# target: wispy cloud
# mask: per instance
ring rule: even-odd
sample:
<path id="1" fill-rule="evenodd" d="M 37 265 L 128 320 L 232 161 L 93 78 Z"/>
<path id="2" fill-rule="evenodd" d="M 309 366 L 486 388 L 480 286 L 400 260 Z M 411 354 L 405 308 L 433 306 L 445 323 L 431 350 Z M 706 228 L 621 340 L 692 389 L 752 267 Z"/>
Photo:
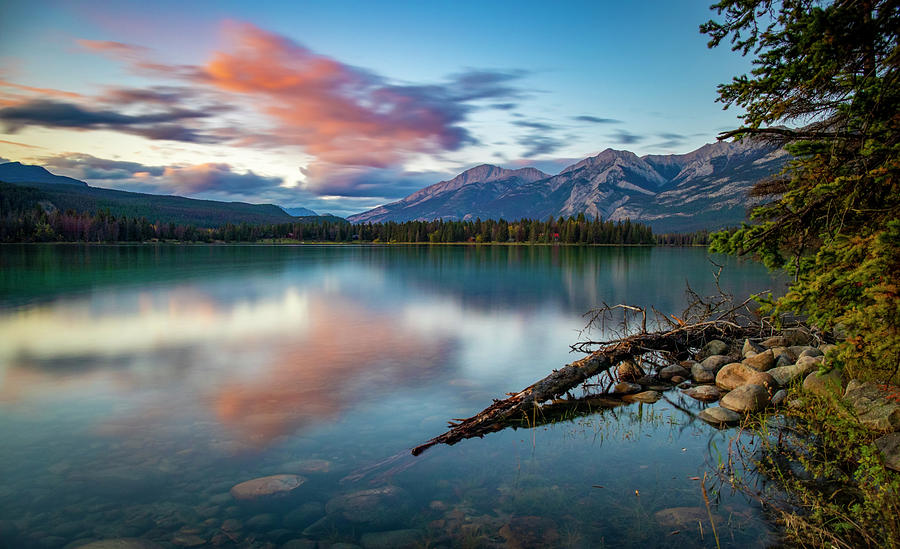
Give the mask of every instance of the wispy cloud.
<path id="1" fill-rule="evenodd" d="M 611 135 L 611 137 L 616 143 L 625 144 L 633 144 L 642 141 L 646 138 L 645 136 L 633 134 L 624 130 L 618 130 Z"/>
<path id="2" fill-rule="evenodd" d="M 589 115 L 581 115 L 572 117 L 572 119 L 579 122 L 583 122 L 595 124 L 618 124 L 623 122 L 617 119 L 607 118 L 602 118 Z"/>

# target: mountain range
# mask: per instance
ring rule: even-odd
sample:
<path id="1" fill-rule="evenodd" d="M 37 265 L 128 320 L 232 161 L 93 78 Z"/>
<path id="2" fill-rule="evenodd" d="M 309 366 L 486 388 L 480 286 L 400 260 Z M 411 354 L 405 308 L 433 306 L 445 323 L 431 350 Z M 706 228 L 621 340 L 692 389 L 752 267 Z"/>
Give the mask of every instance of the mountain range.
<path id="1" fill-rule="evenodd" d="M 747 208 L 750 204 L 747 192 L 753 184 L 780 171 L 790 157 L 781 147 L 759 140 L 709 143 L 687 154 L 638 156 L 632 152 L 609 149 L 570 165 L 554 176 L 533 168 L 507 169 L 485 164 L 474 167 L 447 181 L 442 181 L 414 193 L 398 201 L 347 218 L 354 223 L 443 219 L 447 220 L 545 218 L 580 214 L 610 220 L 628 219 L 648 224 L 657 232 L 677 232 L 719 228 L 735 225 L 746 219 Z"/>
<path id="2" fill-rule="evenodd" d="M 311 210 L 300 209 L 311 214 L 294 216 L 274 204 L 255 204 L 195 199 L 177 196 L 140 193 L 93 187 L 77 179 L 53 174 L 43 167 L 11 162 L 0 164 L 0 182 L 37 189 L 41 205 L 48 209 L 70 210 L 95 214 L 101 210 L 108 210 L 115 216 L 144 217 L 153 223 L 171 223 L 209 228 L 214 228 L 230 223 L 267 224 L 290 223 L 298 220 L 306 222 L 337 221 L 344 222 L 341 218 L 330 216 L 319 216 Z M 5 190 L 0 185 L 0 193 Z"/>

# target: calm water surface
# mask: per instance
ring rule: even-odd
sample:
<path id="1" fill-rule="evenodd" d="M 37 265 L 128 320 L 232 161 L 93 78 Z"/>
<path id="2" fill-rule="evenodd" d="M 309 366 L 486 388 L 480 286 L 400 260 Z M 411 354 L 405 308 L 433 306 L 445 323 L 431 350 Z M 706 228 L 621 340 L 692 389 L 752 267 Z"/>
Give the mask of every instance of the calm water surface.
<path id="1" fill-rule="evenodd" d="M 0 253 L 0 547 L 72 547 L 97 539 L 138 537 L 166 546 L 327 547 L 343 543 L 386 548 L 409 542 L 421 547 L 716 547 L 698 481 L 727 448 L 727 436 L 678 410 L 674 404 L 700 409 L 671 390 L 657 404 L 628 406 L 536 429 L 509 430 L 410 457 L 408 449 L 444 431 L 448 419 L 466 417 L 579 356 L 568 352 L 584 323 L 583 312 L 600 302 L 653 305 L 661 311 L 681 312 L 686 281 L 701 292 L 712 293 L 712 266 L 699 249 L 500 247 L 4 246 Z M 764 547 L 773 540 L 760 510 L 738 494 L 713 494 L 713 512 L 722 547 Z M 288 497 L 247 503 L 233 500 L 228 489 L 243 481 L 272 474 L 299 474 L 306 481 Z M 777 285 L 761 266 L 727 261 L 721 285 L 740 296 Z"/>

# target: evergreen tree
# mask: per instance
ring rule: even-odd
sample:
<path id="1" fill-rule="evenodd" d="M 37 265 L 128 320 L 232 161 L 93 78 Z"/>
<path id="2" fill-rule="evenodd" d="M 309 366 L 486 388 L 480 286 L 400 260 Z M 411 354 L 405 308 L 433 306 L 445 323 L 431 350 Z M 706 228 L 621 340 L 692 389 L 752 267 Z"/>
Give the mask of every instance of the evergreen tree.
<path id="1" fill-rule="evenodd" d="M 839 326 L 847 336 L 834 360 L 855 376 L 897 380 L 900 367 L 900 187 L 900 56 L 898 49 L 900 14 L 896 0 L 780 0 L 723 0 L 713 6 L 722 20 L 702 24 L 701 31 L 709 35 L 711 48 L 730 38 L 733 50 L 753 57 L 754 70 L 719 87 L 719 101 L 744 108 L 743 126 L 721 137 L 760 138 L 784 141 L 794 158 L 780 177 L 758 184 L 751 193 L 765 201 L 752 212 L 753 225 L 713 235 L 712 250 L 756 255 L 772 268 L 786 268 L 796 277 L 787 295 L 776 302 L 774 311 L 806 314 L 813 323 L 826 330 Z"/>

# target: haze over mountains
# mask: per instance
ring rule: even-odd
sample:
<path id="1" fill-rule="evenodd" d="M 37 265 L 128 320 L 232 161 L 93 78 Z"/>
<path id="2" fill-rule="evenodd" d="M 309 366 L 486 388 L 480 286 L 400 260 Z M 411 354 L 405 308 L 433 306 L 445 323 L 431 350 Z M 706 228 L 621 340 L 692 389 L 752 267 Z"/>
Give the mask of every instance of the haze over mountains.
<path id="1" fill-rule="evenodd" d="M 629 219 L 651 225 L 656 232 L 670 232 L 715 229 L 738 224 L 745 219 L 748 202 L 747 192 L 754 183 L 779 171 L 790 156 L 779 146 L 757 140 L 746 139 L 739 142 L 720 142 L 709 144 L 687 154 L 638 156 L 631 152 L 608 149 L 565 168 L 558 175 L 549 175 L 533 168 L 509 170 L 489 165 L 481 165 L 466 171 L 452 179 L 429 186 L 403 199 L 348 218 L 352 223 L 444 219 L 517 219 L 525 217 L 541 219 L 579 214 L 611 220 Z"/>

